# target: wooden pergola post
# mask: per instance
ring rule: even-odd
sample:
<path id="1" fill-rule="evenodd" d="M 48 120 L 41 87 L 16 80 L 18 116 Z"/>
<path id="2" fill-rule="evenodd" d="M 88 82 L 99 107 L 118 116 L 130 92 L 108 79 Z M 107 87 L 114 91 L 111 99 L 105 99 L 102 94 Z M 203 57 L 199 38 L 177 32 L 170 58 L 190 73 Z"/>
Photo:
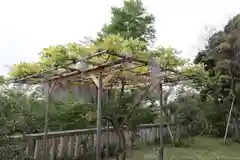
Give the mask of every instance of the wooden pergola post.
<path id="1" fill-rule="evenodd" d="M 163 120 L 163 92 L 162 83 L 161 81 L 159 85 L 160 97 L 160 114 L 161 118 L 160 125 L 160 143 L 159 156 L 159 160 L 164 160 L 164 151 L 163 136 L 163 131 L 164 127 Z"/>
<path id="2" fill-rule="evenodd" d="M 46 92 L 45 90 L 45 104 L 46 102 L 45 109 L 45 114 L 44 119 L 45 117 L 44 124 L 44 133 L 43 148 L 43 160 L 48 160 L 48 150 L 47 152 L 48 144 L 48 125 L 49 113 L 50 99 L 52 92 L 56 84 L 56 81 L 54 81 L 52 85 L 50 82 L 47 82 L 47 86 L 48 85 Z"/>
<path id="3" fill-rule="evenodd" d="M 103 91 L 102 76 L 102 72 L 100 72 L 98 79 L 98 93 L 97 110 L 97 130 L 96 147 L 96 160 L 100 160 L 101 148 L 101 127 L 102 111 L 102 103 Z"/>
<path id="4" fill-rule="evenodd" d="M 150 68 L 151 70 L 150 75 L 152 83 L 152 85 L 157 87 L 156 89 L 158 92 L 159 90 L 160 98 L 159 96 L 160 104 L 160 122 L 159 126 L 160 128 L 159 135 L 160 139 L 159 150 L 159 160 L 164 160 L 164 151 L 163 134 L 163 130 L 164 126 L 163 121 L 163 88 L 162 89 L 163 81 L 163 75 L 159 65 L 157 61 L 156 57 L 152 57 L 150 63 Z M 157 85 L 158 86 L 160 87 L 158 89 Z"/>
<path id="5" fill-rule="evenodd" d="M 47 160 L 48 159 L 48 155 L 47 151 L 48 143 L 47 137 L 48 133 L 48 116 L 50 101 L 49 102 L 50 96 L 50 88 L 52 87 L 48 87 L 48 90 L 47 95 L 45 95 L 46 104 L 45 109 L 45 118 L 44 122 L 45 120 L 44 129 L 44 133 L 43 148 L 43 160 Z"/>

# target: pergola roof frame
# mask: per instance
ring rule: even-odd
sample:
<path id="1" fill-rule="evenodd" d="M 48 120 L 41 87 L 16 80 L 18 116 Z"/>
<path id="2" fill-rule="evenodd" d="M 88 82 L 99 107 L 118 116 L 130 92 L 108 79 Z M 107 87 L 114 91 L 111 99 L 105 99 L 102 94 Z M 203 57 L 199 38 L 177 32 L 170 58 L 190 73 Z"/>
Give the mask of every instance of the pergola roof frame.
<path id="1" fill-rule="evenodd" d="M 106 50 L 100 52 L 94 53 L 75 61 L 73 61 L 63 66 L 56 67 L 52 69 L 36 74 L 31 75 L 15 79 L 10 80 L 9 83 L 33 84 L 46 83 L 50 84 L 47 97 L 48 97 L 51 93 L 52 89 L 57 81 L 62 81 L 66 80 L 69 81 L 74 79 L 78 82 L 80 78 L 83 82 L 91 83 L 95 82 L 94 83 L 98 88 L 98 106 L 97 127 L 96 160 L 99 160 L 100 150 L 100 136 L 101 124 L 102 92 L 104 88 L 105 83 L 109 82 L 114 79 L 116 80 L 111 83 L 118 87 L 120 85 L 117 82 L 119 78 L 115 73 L 125 71 L 127 71 L 137 77 L 141 77 L 143 81 L 137 83 L 142 83 L 145 85 L 150 83 L 145 82 L 150 80 L 149 70 L 145 73 L 137 73 L 131 70 L 138 67 L 147 66 L 149 65 L 148 61 L 139 59 L 133 56 L 128 56 L 123 54 L 111 52 Z M 48 98 L 46 98 L 47 103 L 46 105 L 45 120 L 43 154 L 44 158 L 47 159 L 47 152 L 46 150 L 47 146 L 48 124 L 48 113 L 49 103 Z M 113 61 L 105 62 L 102 64 L 97 65 L 93 63 L 92 64 L 90 59 L 103 56 L 104 54 L 110 56 L 114 56 L 118 58 Z M 93 66 L 83 69 L 70 68 L 71 65 L 76 65 L 76 62 L 86 61 Z M 160 69 L 165 72 L 168 71 L 172 72 L 179 75 L 180 72 L 174 70 L 168 69 L 164 69 Z M 60 68 L 61 69 L 65 70 L 61 73 L 56 73 L 52 74 L 53 72 L 57 72 Z M 104 80 L 104 76 L 106 76 Z"/>
<path id="2" fill-rule="evenodd" d="M 113 75 L 108 80 L 115 79 L 115 88 L 119 87 L 119 84 L 116 84 L 119 78 L 119 77 L 114 75 L 115 73 L 123 71 L 127 71 L 135 76 L 141 79 L 142 78 L 144 82 L 139 82 L 139 84 L 143 83 L 150 78 L 149 71 L 142 73 L 137 73 L 132 70 L 139 67 L 148 66 L 149 62 L 145 60 L 140 59 L 133 56 L 129 56 L 126 54 L 116 53 L 106 50 L 94 53 L 82 58 L 68 63 L 62 66 L 59 66 L 39 73 L 26 76 L 20 78 L 12 79 L 8 83 L 31 84 L 38 84 L 47 82 L 60 81 L 66 80 L 71 81 L 78 83 L 81 81 L 81 83 L 97 83 L 92 81 L 94 75 L 99 73 L 101 71 L 104 76 L 109 75 Z M 91 59 L 94 58 L 103 56 L 104 54 L 110 56 L 115 56 L 119 58 L 114 61 L 109 61 L 98 65 L 94 65 L 91 63 Z M 83 61 L 87 62 L 93 66 L 83 69 L 70 68 L 69 66 L 74 65 L 77 63 Z M 182 74 L 174 69 L 169 69 L 161 68 L 162 71 L 168 71 L 175 74 Z M 165 80 L 170 83 L 175 80 L 170 80 L 165 77 Z M 131 65 L 133 66 L 122 67 L 124 64 Z M 60 73 L 56 72 L 61 69 L 65 70 Z M 132 85 L 130 81 L 130 85 Z"/>

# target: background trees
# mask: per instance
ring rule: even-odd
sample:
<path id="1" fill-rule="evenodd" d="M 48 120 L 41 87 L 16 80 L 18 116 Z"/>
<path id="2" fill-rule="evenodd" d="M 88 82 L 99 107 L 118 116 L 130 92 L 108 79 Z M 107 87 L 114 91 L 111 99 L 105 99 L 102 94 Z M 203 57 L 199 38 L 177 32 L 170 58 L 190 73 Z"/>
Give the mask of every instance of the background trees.
<path id="1" fill-rule="evenodd" d="M 148 13 L 141 0 L 131 0 L 127 1 L 124 1 L 124 3 L 123 7 L 112 7 L 111 13 L 112 15 L 111 20 L 109 24 L 105 24 L 101 31 L 99 33 L 99 39 L 102 39 L 102 37 L 112 34 L 119 34 L 123 37 L 128 39 L 131 38 L 135 39 L 137 38 L 143 42 L 152 43 L 156 37 L 155 34 L 156 31 L 154 25 L 155 18 L 152 14 Z"/>
<path id="2" fill-rule="evenodd" d="M 239 50 L 239 32 L 240 16 L 237 15 L 231 19 L 224 28 L 224 29 L 213 34 L 209 39 L 205 49 L 198 53 L 195 60 L 195 63 L 203 63 L 205 66 L 205 70 L 209 71 L 209 77 L 210 81 L 206 85 L 201 91 L 205 96 L 209 95 L 213 97 L 216 103 L 223 107 L 219 108 L 224 112 L 230 105 L 229 116 L 229 122 L 231 118 L 232 109 L 234 108 L 234 114 L 237 121 L 238 117 L 238 109 L 239 103 L 235 98 L 239 93 Z"/>

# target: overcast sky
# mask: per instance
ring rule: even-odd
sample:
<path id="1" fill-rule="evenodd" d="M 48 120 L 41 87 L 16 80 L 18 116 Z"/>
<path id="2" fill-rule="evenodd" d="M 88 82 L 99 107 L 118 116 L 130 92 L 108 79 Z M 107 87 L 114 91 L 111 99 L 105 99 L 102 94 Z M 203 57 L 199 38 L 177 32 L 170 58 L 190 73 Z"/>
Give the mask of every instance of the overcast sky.
<path id="1" fill-rule="evenodd" d="M 102 28 L 103 24 L 110 20 L 110 10 L 112 5 L 119 6 L 123 5 L 123 0 L 39 0 L 0 0 L 0 74 L 6 74 L 9 69 L 4 65 L 12 65 L 21 61 L 36 61 L 39 53 L 43 47 L 55 44 L 62 44 L 83 39 L 84 36 L 95 36 L 98 31 Z M 199 47 L 203 42 L 203 38 L 202 34 L 206 34 L 206 27 L 219 29 L 233 16 L 240 12 L 240 0 L 176 0 L 142 0 L 150 13 L 155 14 L 156 20 L 155 24 L 157 31 L 157 45 L 172 46 L 182 51 L 183 56 L 190 57 L 194 57 Z"/>

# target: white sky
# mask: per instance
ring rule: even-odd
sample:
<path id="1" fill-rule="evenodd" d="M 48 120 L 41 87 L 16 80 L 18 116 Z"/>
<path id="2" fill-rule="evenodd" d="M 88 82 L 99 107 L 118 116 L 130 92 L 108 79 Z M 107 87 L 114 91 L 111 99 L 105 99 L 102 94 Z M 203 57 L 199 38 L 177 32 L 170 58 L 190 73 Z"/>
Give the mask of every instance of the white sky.
<path id="1" fill-rule="evenodd" d="M 102 28 L 103 24 L 110 20 L 110 10 L 113 5 L 119 6 L 123 4 L 123 0 L 36 0 L 0 0 L 0 74 L 6 74 L 9 69 L 3 66 L 10 65 L 23 61 L 37 61 L 38 55 L 42 48 L 53 44 L 66 43 L 83 39 L 84 36 L 95 36 L 98 31 Z M 216 28 L 220 28 L 233 16 L 240 12 L 240 0 L 151 0 L 142 0 L 150 12 L 156 16 L 156 21 L 155 25 L 157 30 L 157 45 L 172 46 L 182 51 L 183 56 L 192 57 L 196 54 L 199 47 L 203 42 L 203 38 L 202 34 L 206 34 L 205 26 Z"/>

